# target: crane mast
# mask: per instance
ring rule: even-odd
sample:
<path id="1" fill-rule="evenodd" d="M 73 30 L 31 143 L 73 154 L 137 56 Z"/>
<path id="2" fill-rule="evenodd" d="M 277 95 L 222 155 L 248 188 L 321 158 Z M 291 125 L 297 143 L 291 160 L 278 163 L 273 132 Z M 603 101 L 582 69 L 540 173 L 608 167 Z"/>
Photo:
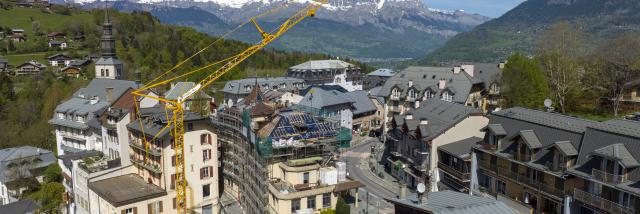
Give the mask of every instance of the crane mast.
<path id="1" fill-rule="evenodd" d="M 176 199 L 177 213 L 187 213 L 187 184 L 185 175 L 184 128 L 184 119 L 185 109 L 184 102 L 192 96 L 208 86 L 242 62 L 265 47 L 270 43 L 282 35 L 307 17 L 314 16 L 316 12 L 323 4 L 327 3 L 327 0 L 320 0 L 317 2 L 312 2 L 291 16 L 280 25 L 273 33 L 264 32 L 255 20 L 251 20 L 261 35 L 262 37 L 261 41 L 251 46 L 242 52 L 230 58 L 219 68 L 211 73 L 201 80 L 192 88 L 180 96 L 175 100 L 170 100 L 157 96 L 152 96 L 144 93 L 145 90 L 158 85 L 157 83 L 152 86 L 139 89 L 133 92 L 133 95 L 137 97 L 145 97 L 161 101 L 166 103 L 168 109 L 172 111 L 170 122 L 167 126 L 173 125 L 172 132 L 174 137 L 175 163 L 176 172 L 175 176 L 176 188 Z M 149 145 L 145 137 L 144 139 L 147 150 Z"/>

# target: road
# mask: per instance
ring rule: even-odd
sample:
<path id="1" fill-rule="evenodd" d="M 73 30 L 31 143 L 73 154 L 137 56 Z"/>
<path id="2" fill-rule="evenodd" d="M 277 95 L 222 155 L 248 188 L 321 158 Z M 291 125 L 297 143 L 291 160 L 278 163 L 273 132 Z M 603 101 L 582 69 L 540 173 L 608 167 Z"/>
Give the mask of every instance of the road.
<path id="1" fill-rule="evenodd" d="M 347 162 L 347 170 L 350 177 L 363 183 L 366 186 L 358 189 L 359 200 L 361 200 L 360 206 L 358 208 L 352 207 L 352 213 L 383 214 L 393 214 L 394 210 L 393 205 L 385 200 L 385 198 L 394 198 L 398 195 L 396 192 L 398 188 L 397 183 L 379 178 L 370 171 L 368 162 L 372 146 L 379 144 L 379 140 L 375 139 L 359 144 L 349 149 L 341 155 L 341 161 Z M 392 177 L 387 174 L 388 178 Z"/>

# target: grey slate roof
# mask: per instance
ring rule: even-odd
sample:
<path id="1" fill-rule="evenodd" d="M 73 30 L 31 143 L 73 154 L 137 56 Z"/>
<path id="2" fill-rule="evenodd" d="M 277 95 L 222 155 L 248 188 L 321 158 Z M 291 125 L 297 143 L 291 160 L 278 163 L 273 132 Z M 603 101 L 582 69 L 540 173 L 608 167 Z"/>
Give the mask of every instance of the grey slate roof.
<path id="1" fill-rule="evenodd" d="M 578 155 L 578 151 L 576 149 L 570 141 L 560 141 L 554 143 L 555 148 L 556 148 L 560 151 L 565 155 L 567 156 L 571 156 Z"/>
<path id="2" fill-rule="evenodd" d="M 473 146 L 484 139 L 477 137 L 471 137 L 466 139 L 465 139 L 444 145 L 438 147 L 438 149 L 446 152 L 456 156 L 460 158 L 467 158 Z"/>
<path id="3" fill-rule="evenodd" d="M 591 154 L 600 156 L 610 158 L 614 160 L 618 160 L 625 168 L 630 168 L 640 166 L 640 164 L 626 148 L 624 144 L 617 143 L 610 145 L 594 150 Z"/>
<path id="4" fill-rule="evenodd" d="M 172 127 L 162 130 L 164 126 L 168 123 L 167 116 L 171 119 L 172 115 L 173 114 L 171 110 L 167 110 L 165 115 L 164 105 L 159 105 L 149 108 L 144 108 L 140 109 L 140 113 L 142 117 L 142 121 L 143 129 L 141 129 L 140 124 L 141 119 L 137 119 L 126 125 L 128 129 L 133 130 L 140 132 L 144 131 L 147 136 L 158 136 L 158 138 L 166 136 L 170 132 Z M 184 122 L 202 120 L 205 118 L 198 114 L 190 111 L 185 111 L 184 116 Z"/>
<path id="5" fill-rule="evenodd" d="M 122 65 L 123 63 L 119 59 L 111 57 L 99 57 L 95 64 L 98 65 Z"/>
<path id="6" fill-rule="evenodd" d="M 3 205 L 0 206 L 0 213 L 13 214 L 20 214 L 35 213 L 35 210 L 39 208 L 40 207 L 38 204 L 31 200 L 27 199 L 23 200 L 17 201 L 16 202 L 10 203 Z"/>
<path id="7" fill-rule="evenodd" d="M 60 53 L 53 55 L 47 58 L 48 60 L 52 60 L 67 59 L 67 60 L 71 58 L 70 57 Z M 52 40 L 51 42 L 53 42 Z"/>
<path id="8" fill-rule="evenodd" d="M 474 83 L 475 84 L 479 83 L 483 83 L 486 90 L 487 89 L 488 89 L 492 83 L 496 82 L 500 79 L 501 75 L 501 69 L 499 68 L 499 64 L 489 63 L 474 63 L 474 75 L 472 79 Z"/>
<path id="9" fill-rule="evenodd" d="M 397 73 L 394 70 L 390 69 L 386 69 L 382 68 L 374 71 L 366 75 L 371 76 L 375 76 L 390 77 L 395 75 Z"/>
<path id="10" fill-rule="evenodd" d="M 584 133 L 588 126 L 594 126 L 597 122 L 563 115 L 555 113 L 551 113 L 517 107 L 494 112 L 489 117 L 489 124 L 501 124 L 506 131 L 505 140 L 503 141 L 500 149 L 505 149 L 510 148 L 514 141 L 511 140 L 514 136 L 519 135 L 521 130 L 531 130 L 537 134 L 536 136 L 542 147 L 547 147 L 559 141 L 570 141 L 574 148 L 580 148 L 580 143 Z"/>
<path id="11" fill-rule="evenodd" d="M 386 81 L 379 93 L 379 96 L 388 97 L 391 95 L 392 89 L 396 88 L 399 89 L 401 98 L 406 97 L 410 88 L 408 84 L 410 80 L 413 81 L 412 88 L 418 92 L 418 98 L 422 98 L 427 89 L 432 90 L 436 95 L 434 98 L 440 99 L 442 92 L 446 89 L 452 92 L 456 92 L 453 95 L 453 102 L 464 103 L 466 101 L 472 88 L 472 83 L 468 75 L 463 74 L 464 72 L 458 74 L 454 74 L 451 68 L 445 67 L 409 67 L 390 78 Z M 439 89 L 438 84 L 441 79 L 445 79 L 445 89 L 441 90 Z"/>
<path id="12" fill-rule="evenodd" d="M 296 83 L 304 86 L 304 80 L 290 77 L 277 77 L 273 78 L 249 78 L 237 80 L 228 81 L 225 85 L 222 91 L 226 93 L 237 94 L 249 94 L 251 91 L 251 89 L 245 86 L 251 86 L 251 88 L 257 83 L 264 89 L 273 89 L 274 86 L 278 87 L 280 90 L 289 91 L 294 90 L 293 83 Z M 280 89 L 280 84 L 286 84 L 286 88 Z"/>
<path id="13" fill-rule="evenodd" d="M 375 111 L 377 110 L 373 103 L 369 98 L 367 92 L 363 90 L 358 90 L 360 91 L 356 91 L 345 93 L 342 95 L 350 99 L 354 102 L 353 104 L 354 108 L 353 113 L 355 115 L 367 112 Z"/>
<path id="14" fill-rule="evenodd" d="M 193 82 L 177 82 L 171 89 L 165 93 L 165 98 L 169 100 L 177 100 L 177 98 L 196 86 L 197 85 Z M 199 93 L 201 97 L 201 99 L 210 99 L 211 97 L 205 93 L 201 91 Z"/>
<path id="15" fill-rule="evenodd" d="M 512 140 L 517 137 L 520 137 L 529 147 L 533 149 L 537 149 L 542 147 L 542 144 L 533 130 L 521 130 L 518 135 L 517 135 L 512 138 Z"/>
<path id="16" fill-rule="evenodd" d="M 9 165 L 17 163 L 19 164 L 23 161 L 28 161 L 32 163 L 30 166 L 31 168 L 24 172 L 28 176 L 32 176 L 28 170 L 32 169 L 37 168 L 45 167 L 56 162 L 56 159 L 54 155 L 51 151 L 30 146 L 23 146 L 21 147 L 17 147 L 4 149 L 0 150 L 0 182 L 6 183 L 12 179 L 9 173 L 11 173 L 10 167 Z M 40 161 L 32 161 L 37 158 Z"/>
<path id="17" fill-rule="evenodd" d="M 502 202 L 495 199 L 469 195 L 469 194 L 457 192 L 449 190 L 434 192 L 429 193 L 428 200 L 423 200 L 421 204 L 418 203 L 418 199 L 414 196 L 404 199 L 387 198 L 387 200 L 395 204 L 406 206 L 436 214 L 485 214 L 489 213 L 494 214 L 516 214 L 517 212 Z"/>
<path id="18" fill-rule="evenodd" d="M 333 90 L 328 91 L 318 87 L 313 87 L 311 90 L 314 92 L 307 93 L 303 98 L 298 104 L 303 106 L 307 106 L 320 109 L 331 106 L 342 105 L 351 105 L 354 101 L 347 97 L 343 93 Z"/>
<path id="19" fill-rule="evenodd" d="M 163 196 L 167 195 L 167 192 L 163 189 L 155 185 L 147 183 L 143 178 L 135 174 L 128 174 L 126 175 L 118 176 L 89 183 L 89 188 L 112 205 L 116 207 Z"/>
<path id="20" fill-rule="evenodd" d="M 355 67 L 354 65 L 340 60 L 311 60 L 295 66 L 294 66 L 289 69 L 298 70 L 312 70 L 331 69 L 344 69 L 348 67 Z"/>
<path id="21" fill-rule="evenodd" d="M 480 114 L 481 112 L 477 109 L 457 103 L 453 103 L 435 99 L 425 102 L 421 108 L 409 110 L 407 114 L 411 114 L 413 119 L 406 119 L 406 116 L 393 117 L 397 124 L 406 124 L 409 130 L 414 130 L 419 129 L 424 140 L 430 140 L 438 136 L 448 129 L 472 114 Z M 420 124 L 422 119 L 427 119 L 427 124 Z"/>
<path id="22" fill-rule="evenodd" d="M 106 88 L 113 88 L 112 95 L 112 102 L 114 101 L 130 88 L 136 89 L 139 88 L 139 85 L 133 81 L 95 78 L 85 87 L 75 92 L 73 96 L 88 99 L 90 99 L 95 96 L 99 98 L 100 101 L 107 101 L 107 95 Z"/>

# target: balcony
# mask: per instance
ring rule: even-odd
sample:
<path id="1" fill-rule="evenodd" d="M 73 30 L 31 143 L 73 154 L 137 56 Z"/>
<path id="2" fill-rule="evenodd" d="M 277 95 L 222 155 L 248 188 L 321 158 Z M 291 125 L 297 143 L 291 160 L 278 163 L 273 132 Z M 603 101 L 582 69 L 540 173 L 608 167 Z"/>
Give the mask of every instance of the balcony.
<path id="1" fill-rule="evenodd" d="M 573 197 L 577 200 L 585 204 L 607 211 L 613 213 L 620 213 L 629 214 L 634 213 L 634 209 L 611 201 L 601 197 L 595 194 L 584 191 L 576 188 L 573 193 Z"/>
<path id="2" fill-rule="evenodd" d="M 415 97 L 407 96 L 406 99 L 406 101 L 411 102 L 415 102 L 417 99 L 417 97 Z"/>
<path id="3" fill-rule="evenodd" d="M 623 183 L 627 181 L 627 179 L 625 175 L 618 175 L 610 173 L 600 170 L 594 168 L 593 170 L 592 168 L 592 177 L 597 180 L 610 183 Z"/>
<path id="4" fill-rule="evenodd" d="M 489 171 L 496 172 L 497 170 L 497 166 L 494 164 L 489 163 L 491 162 L 485 161 L 478 161 L 478 165 L 481 167 L 486 169 L 487 170 L 491 170 Z"/>
<path id="5" fill-rule="evenodd" d="M 131 156 L 131 161 L 132 163 L 148 170 L 155 173 L 160 174 L 162 173 L 162 169 L 161 169 L 159 164 L 146 162 L 138 159 L 133 156 Z"/>
<path id="6" fill-rule="evenodd" d="M 447 173 L 459 179 L 464 182 L 469 181 L 470 179 L 470 173 L 467 173 L 461 172 L 455 169 L 451 166 L 445 164 L 441 162 L 438 162 L 438 167 Z"/>
<path id="7" fill-rule="evenodd" d="M 556 188 L 555 186 L 549 185 L 543 182 L 538 180 L 534 180 L 530 178 L 525 175 L 514 172 L 507 168 L 499 167 L 497 174 L 508 179 L 512 180 L 517 183 L 526 185 L 532 189 L 551 195 L 555 196 L 559 198 L 563 198 L 566 194 L 570 194 L 570 192 L 565 192 L 564 190 Z"/>
<path id="8" fill-rule="evenodd" d="M 142 142 L 135 141 L 131 140 L 129 143 L 129 145 L 133 148 L 135 148 L 142 151 L 146 151 L 145 145 L 142 144 Z M 149 154 L 156 156 L 161 156 L 162 154 L 162 150 L 159 148 L 152 148 L 154 147 L 150 145 L 149 152 Z"/>

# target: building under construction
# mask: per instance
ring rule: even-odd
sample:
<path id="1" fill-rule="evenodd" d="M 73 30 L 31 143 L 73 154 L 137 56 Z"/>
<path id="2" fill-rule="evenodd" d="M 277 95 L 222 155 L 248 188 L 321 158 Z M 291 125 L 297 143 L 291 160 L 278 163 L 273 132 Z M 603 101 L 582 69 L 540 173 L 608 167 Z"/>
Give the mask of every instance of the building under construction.
<path id="1" fill-rule="evenodd" d="M 339 123 L 320 116 L 312 112 L 305 112 L 298 109 L 279 109 L 275 104 L 264 100 L 260 87 L 256 85 L 249 96 L 232 106 L 221 109 L 212 119 L 218 135 L 218 141 L 221 145 L 223 174 L 225 191 L 234 192 L 246 213 L 280 213 L 277 208 L 269 204 L 273 197 L 274 185 L 280 185 L 287 179 L 277 178 L 273 171 L 280 166 L 287 168 L 304 166 L 308 169 L 318 169 L 333 162 L 335 155 L 340 148 L 348 147 L 351 139 L 351 130 L 340 127 Z M 309 172 L 306 172 L 305 177 L 306 190 L 309 189 Z M 296 182 L 288 182 L 291 190 L 295 191 Z M 336 188 L 331 186 L 332 190 L 344 190 L 344 188 Z M 358 185 L 344 181 L 354 187 Z M 294 200 L 292 206 L 294 211 L 296 201 Z M 313 209 L 317 208 L 313 199 Z"/>

